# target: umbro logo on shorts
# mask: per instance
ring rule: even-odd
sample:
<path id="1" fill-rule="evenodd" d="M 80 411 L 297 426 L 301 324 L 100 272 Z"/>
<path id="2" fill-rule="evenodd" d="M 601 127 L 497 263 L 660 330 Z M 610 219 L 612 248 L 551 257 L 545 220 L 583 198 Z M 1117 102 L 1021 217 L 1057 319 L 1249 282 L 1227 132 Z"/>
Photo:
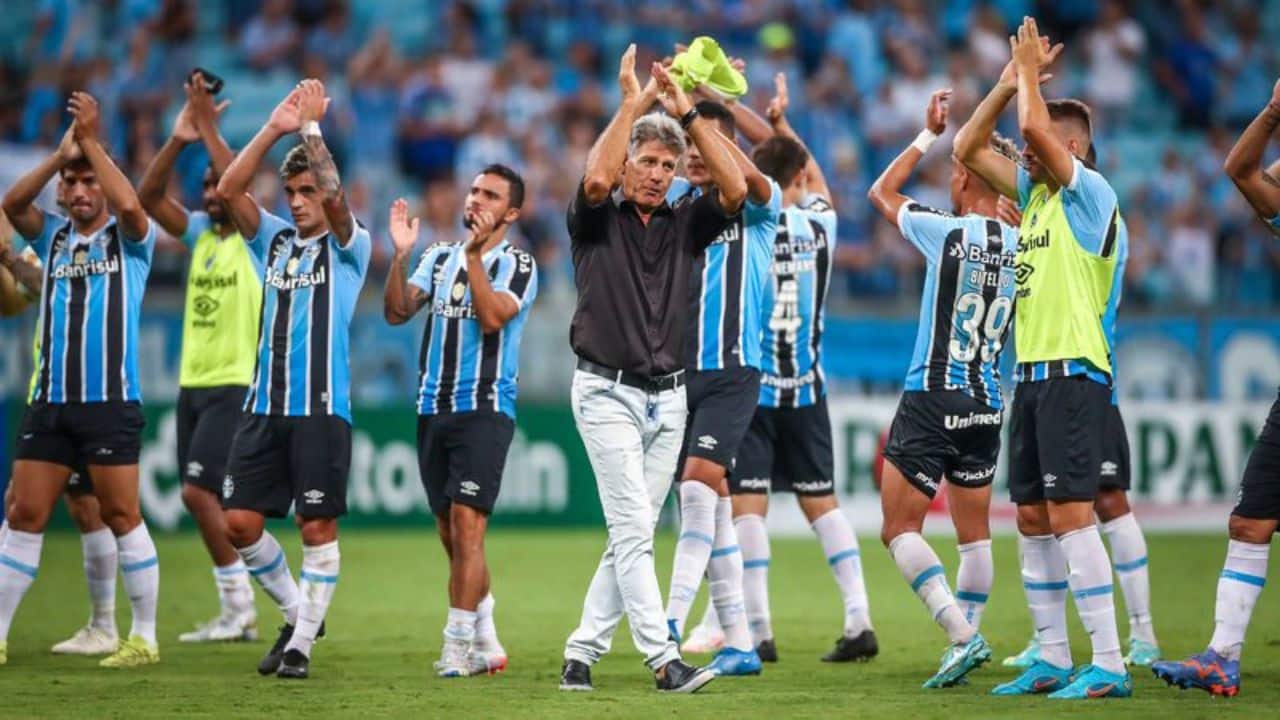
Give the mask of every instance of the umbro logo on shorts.
<path id="1" fill-rule="evenodd" d="M 225 475 L 222 488 L 223 499 L 230 499 L 234 492 L 234 483 L 231 475 Z"/>
<path id="2" fill-rule="evenodd" d="M 187 466 L 186 475 L 193 478 L 199 478 L 203 473 L 203 465 L 197 461 L 190 461 Z"/>
<path id="3" fill-rule="evenodd" d="M 1106 461 L 1102 463 L 1100 473 L 1104 476 L 1115 476 L 1118 472 L 1118 467 L 1117 463 L 1110 461 Z"/>
<path id="4" fill-rule="evenodd" d="M 306 504 L 320 504 L 323 500 L 325 494 L 322 490 L 313 489 L 307 491 L 303 494 Z"/>
<path id="5" fill-rule="evenodd" d="M 708 450 L 713 450 L 718 443 L 718 440 L 714 437 L 710 435 L 704 435 L 699 437 L 697 442 L 699 447 Z"/>
<path id="6" fill-rule="evenodd" d="M 1057 478 L 1056 475 L 1050 474 L 1048 473 L 1043 476 L 1043 483 L 1046 488 L 1051 488 L 1055 487 Z"/>
<path id="7" fill-rule="evenodd" d="M 470 496 L 476 496 L 480 488 L 478 484 L 473 481 L 468 480 L 460 483 L 460 490 L 462 494 Z"/>

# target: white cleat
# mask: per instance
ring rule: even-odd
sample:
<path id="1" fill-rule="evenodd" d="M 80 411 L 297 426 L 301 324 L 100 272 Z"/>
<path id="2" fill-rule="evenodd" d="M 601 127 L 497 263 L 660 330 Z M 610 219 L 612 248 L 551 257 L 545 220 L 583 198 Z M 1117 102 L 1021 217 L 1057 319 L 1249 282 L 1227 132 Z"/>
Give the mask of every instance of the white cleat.
<path id="1" fill-rule="evenodd" d="M 504 649 L 500 646 L 490 649 L 473 646 L 468 657 L 468 667 L 471 675 L 493 675 L 506 670 L 508 659 Z"/>
<path id="2" fill-rule="evenodd" d="M 700 623 L 689 634 L 680 649 L 682 654 L 707 654 L 716 652 L 723 647 L 725 636 L 721 630 L 710 628 Z"/>
<path id="3" fill-rule="evenodd" d="M 256 612 L 250 611 L 243 613 L 224 613 L 206 623 L 199 625 L 196 630 L 181 634 L 179 638 L 180 642 L 191 643 L 257 641 Z"/>
<path id="4" fill-rule="evenodd" d="M 432 664 L 437 676 L 442 678 L 465 677 L 472 675 L 470 663 L 471 643 L 462 640 L 446 639 L 441 654 L 441 659 Z"/>
<path id="5" fill-rule="evenodd" d="M 109 633 L 94 626 L 90 625 L 78 629 L 72 637 L 53 646 L 50 651 L 55 654 L 95 656 L 100 655 L 109 655 L 116 652 L 119 647 L 119 636 L 115 633 Z"/>

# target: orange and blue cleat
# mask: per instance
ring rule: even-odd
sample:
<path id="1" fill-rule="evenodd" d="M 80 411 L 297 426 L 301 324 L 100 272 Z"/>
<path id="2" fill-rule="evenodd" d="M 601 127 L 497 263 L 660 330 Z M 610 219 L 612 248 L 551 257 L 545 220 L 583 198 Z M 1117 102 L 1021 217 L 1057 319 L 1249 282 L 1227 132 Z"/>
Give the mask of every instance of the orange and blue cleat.
<path id="1" fill-rule="evenodd" d="M 1230 697 L 1237 695 L 1240 689 L 1239 660 L 1228 660 L 1210 648 L 1203 652 L 1180 661 L 1160 661 L 1151 665 L 1154 675 L 1170 685 L 1175 685 L 1183 689 L 1192 688 L 1200 689 L 1214 695 Z"/>

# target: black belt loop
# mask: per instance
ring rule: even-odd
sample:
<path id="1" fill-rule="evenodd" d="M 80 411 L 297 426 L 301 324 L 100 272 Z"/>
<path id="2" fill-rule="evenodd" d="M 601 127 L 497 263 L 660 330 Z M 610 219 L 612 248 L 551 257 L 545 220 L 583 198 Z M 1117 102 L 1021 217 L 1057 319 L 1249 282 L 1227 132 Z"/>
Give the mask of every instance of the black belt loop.
<path id="1" fill-rule="evenodd" d="M 636 373 L 604 366 L 579 357 L 577 364 L 578 369 L 621 384 L 648 392 L 658 392 L 678 389 L 685 384 L 684 370 L 680 370 L 670 374 L 657 376 L 646 376 Z"/>

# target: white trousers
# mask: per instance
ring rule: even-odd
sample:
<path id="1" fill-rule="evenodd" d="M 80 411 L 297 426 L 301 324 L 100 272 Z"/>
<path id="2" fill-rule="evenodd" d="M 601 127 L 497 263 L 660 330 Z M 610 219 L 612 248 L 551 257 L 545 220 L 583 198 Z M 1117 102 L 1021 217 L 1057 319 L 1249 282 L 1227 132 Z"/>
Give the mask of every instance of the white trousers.
<path id="1" fill-rule="evenodd" d="M 565 658 L 592 665 L 610 650 L 613 634 L 625 612 L 636 647 L 654 671 L 680 656 L 676 644 L 669 640 L 662 597 L 655 569 L 653 538 L 658 517 L 675 475 L 687 414 L 685 388 L 651 394 L 580 370 L 575 372 L 571 394 L 574 417 L 594 472 L 608 532 L 608 543 L 587 592 L 580 624 L 566 642 Z"/>

